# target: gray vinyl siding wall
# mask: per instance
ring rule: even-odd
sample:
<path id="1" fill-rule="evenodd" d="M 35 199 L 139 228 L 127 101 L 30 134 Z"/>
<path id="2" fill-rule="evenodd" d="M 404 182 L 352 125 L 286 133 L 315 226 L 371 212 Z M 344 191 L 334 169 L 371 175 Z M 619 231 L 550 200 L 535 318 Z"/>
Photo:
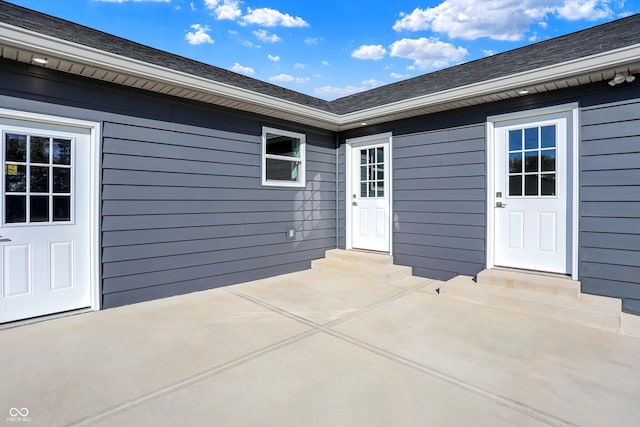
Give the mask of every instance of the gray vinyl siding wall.
<path id="1" fill-rule="evenodd" d="M 310 260 L 323 257 L 325 250 L 335 247 L 335 133 L 235 111 L 117 87 L 0 60 L 0 102 L 3 107 L 100 122 L 102 126 L 101 220 L 102 306 L 106 308 L 237 283 L 310 268 Z M 261 126 L 303 133 L 307 136 L 306 188 L 265 187 L 261 186 Z M 296 240 L 287 240 L 286 227 L 296 228 Z"/>
<path id="2" fill-rule="evenodd" d="M 484 124 L 474 125 L 395 137 L 393 143 L 393 199 L 394 207 L 393 236 L 394 259 L 397 264 L 412 266 L 415 275 L 442 280 L 447 280 L 459 274 L 473 275 L 482 270 L 485 262 L 486 194 Z"/>
<path id="3" fill-rule="evenodd" d="M 629 101 L 586 107 L 582 109 L 581 120 L 582 127 L 580 173 L 581 192 L 580 215 L 580 240 L 579 271 L 583 292 L 609 296 L 623 299 L 623 311 L 640 315 L 640 98 Z"/>

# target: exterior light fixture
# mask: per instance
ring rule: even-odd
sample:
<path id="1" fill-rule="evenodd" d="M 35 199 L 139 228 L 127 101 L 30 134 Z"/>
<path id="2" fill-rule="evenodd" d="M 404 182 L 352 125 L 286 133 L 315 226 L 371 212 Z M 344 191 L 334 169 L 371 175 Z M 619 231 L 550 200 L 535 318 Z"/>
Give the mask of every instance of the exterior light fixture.
<path id="1" fill-rule="evenodd" d="M 625 82 L 630 83 L 634 81 L 636 77 L 629 72 L 626 73 L 622 74 L 615 74 L 615 75 L 612 80 L 609 81 L 608 84 L 613 87 L 617 85 L 621 84 Z"/>
<path id="2" fill-rule="evenodd" d="M 48 59 L 44 57 L 35 57 L 31 60 L 34 62 L 41 65 L 44 65 L 48 63 Z"/>
<path id="3" fill-rule="evenodd" d="M 518 91 L 518 94 L 521 95 L 526 95 L 530 93 L 529 90 L 526 89 L 522 89 Z"/>

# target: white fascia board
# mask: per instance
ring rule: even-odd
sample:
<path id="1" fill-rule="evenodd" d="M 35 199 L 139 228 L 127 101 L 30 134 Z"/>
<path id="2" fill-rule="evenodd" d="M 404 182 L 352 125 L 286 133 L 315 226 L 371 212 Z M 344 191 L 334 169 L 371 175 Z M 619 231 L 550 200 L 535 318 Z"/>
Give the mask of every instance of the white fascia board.
<path id="1" fill-rule="evenodd" d="M 520 89 L 555 80 L 559 80 L 606 69 L 612 72 L 618 67 L 640 60 L 640 43 L 615 50 L 602 53 L 528 71 L 439 92 L 342 115 L 339 122 L 341 126 L 363 122 L 379 117 L 401 113 L 408 110 L 427 107 L 433 105 L 486 95 L 493 93 Z"/>
<path id="2" fill-rule="evenodd" d="M 272 96 L 267 95 L 175 70 L 75 43 L 53 37 L 4 23 L 0 23 L 0 43 L 5 43 L 10 46 L 27 50 L 37 54 L 125 74 L 199 91 L 244 102 L 311 118 L 335 127 L 338 116 L 335 114 Z"/>

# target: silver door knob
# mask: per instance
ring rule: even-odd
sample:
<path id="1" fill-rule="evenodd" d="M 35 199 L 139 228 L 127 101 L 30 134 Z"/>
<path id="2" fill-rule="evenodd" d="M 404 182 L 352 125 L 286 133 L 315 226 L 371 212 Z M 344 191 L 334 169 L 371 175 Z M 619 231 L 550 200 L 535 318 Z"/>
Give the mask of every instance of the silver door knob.
<path id="1" fill-rule="evenodd" d="M 352 206 L 358 206 L 358 203 L 355 201 L 353 201 L 352 204 Z"/>
<path id="2" fill-rule="evenodd" d="M 503 208 L 507 206 L 508 205 L 501 203 L 503 202 L 496 202 L 495 207 L 498 208 Z"/>

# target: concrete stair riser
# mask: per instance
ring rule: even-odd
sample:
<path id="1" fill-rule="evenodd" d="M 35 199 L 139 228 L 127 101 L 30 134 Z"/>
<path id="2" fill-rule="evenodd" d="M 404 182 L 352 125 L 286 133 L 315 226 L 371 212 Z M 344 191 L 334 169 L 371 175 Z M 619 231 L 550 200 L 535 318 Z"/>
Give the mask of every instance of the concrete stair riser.
<path id="1" fill-rule="evenodd" d="M 392 256 L 382 254 L 334 249 L 326 252 L 325 258 L 312 261 L 312 269 L 327 272 L 349 276 L 364 278 L 368 280 L 390 284 L 396 282 L 412 277 L 412 271 L 410 267 L 394 265 Z"/>
<path id="2" fill-rule="evenodd" d="M 411 276 L 411 268 L 402 266 L 391 265 L 385 266 L 361 265 L 354 263 L 324 259 L 312 261 L 312 269 L 351 276 L 355 276 L 379 282 L 390 283 L 404 279 Z"/>
<path id="3" fill-rule="evenodd" d="M 491 269 L 480 271 L 477 276 L 477 283 L 484 285 L 489 285 L 512 289 L 517 289 L 544 294 L 553 295 L 561 295 L 571 297 L 576 297 L 579 295 L 580 283 L 569 279 L 550 276 L 544 276 L 533 274 Z"/>
<path id="4" fill-rule="evenodd" d="M 327 259 L 351 263 L 361 265 L 365 265 L 382 266 L 393 265 L 393 258 L 389 255 L 373 253 L 334 249 L 326 251 L 325 258 Z"/>
<path id="5" fill-rule="evenodd" d="M 581 295 L 577 297 L 565 295 L 551 295 L 519 289 L 476 283 L 470 276 L 457 276 L 444 284 L 440 289 L 440 295 L 479 304 L 487 305 L 499 308 L 547 317 L 568 322 L 616 332 L 620 330 L 621 306 L 620 300 L 589 295 Z"/>

